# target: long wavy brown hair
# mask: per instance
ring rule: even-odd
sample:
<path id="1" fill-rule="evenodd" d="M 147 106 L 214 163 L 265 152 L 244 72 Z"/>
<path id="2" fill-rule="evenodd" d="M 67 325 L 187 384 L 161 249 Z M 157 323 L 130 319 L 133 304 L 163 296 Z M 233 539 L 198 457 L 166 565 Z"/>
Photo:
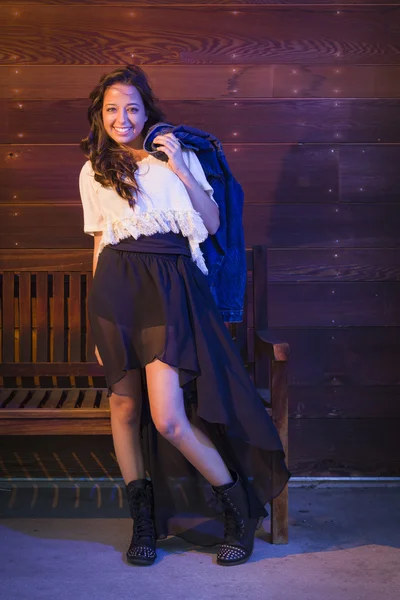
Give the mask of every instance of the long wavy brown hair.
<path id="1" fill-rule="evenodd" d="M 134 201 L 138 188 L 134 173 L 138 170 L 138 165 L 127 145 L 115 142 L 107 133 L 104 127 L 102 116 L 103 101 L 106 90 L 115 83 L 120 83 L 134 86 L 140 93 L 148 118 L 143 127 L 142 134 L 145 138 L 150 127 L 160 121 L 165 121 L 165 115 L 157 105 L 158 99 L 153 92 L 144 71 L 138 65 L 127 65 L 102 76 L 98 84 L 90 94 L 91 104 L 88 109 L 88 117 L 90 125 L 89 135 L 81 141 L 80 147 L 91 162 L 95 178 L 102 186 L 114 188 L 121 197 L 128 201 L 130 206 L 134 207 Z"/>

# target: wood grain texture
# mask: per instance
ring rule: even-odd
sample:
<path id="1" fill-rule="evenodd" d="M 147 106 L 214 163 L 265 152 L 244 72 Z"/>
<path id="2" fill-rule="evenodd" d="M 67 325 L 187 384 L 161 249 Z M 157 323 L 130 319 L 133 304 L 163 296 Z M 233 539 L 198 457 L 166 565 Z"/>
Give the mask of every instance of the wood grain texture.
<path id="1" fill-rule="evenodd" d="M 144 69 L 150 81 L 155 94 L 165 101 L 254 98 L 398 98 L 400 94 L 400 65 L 339 65 L 287 64 L 184 65 L 171 65 L 167 64 L 156 66 L 149 64 Z M 111 65 L 97 66 L 74 65 L 56 66 L 19 65 L 9 66 L 1 65 L 0 70 L 0 79 L 3 83 L 0 93 L 3 97 L 20 103 L 26 100 L 52 100 L 87 99 L 90 91 L 97 84 L 101 76 L 112 69 Z"/>
<path id="2" fill-rule="evenodd" d="M 180 64 L 172 65 L 167 63 L 159 66 L 145 65 L 144 69 L 156 96 L 166 100 L 190 100 L 235 98 L 239 95 L 246 97 L 272 97 L 274 67 L 270 65 L 190 65 Z M 3 97 L 15 100 L 58 100 L 87 99 L 91 90 L 98 82 L 101 76 L 113 69 L 112 65 L 96 66 L 75 65 L 53 66 L 5 66 L 0 67 L 0 76 L 3 83 L 1 93 Z M 396 75 L 399 66 L 387 67 L 389 74 Z M 367 66 L 369 76 L 373 77 L 375 67 Z M 325 77 L 331 77 L 328 70 Z"/>
<path id="3" fill-rule="evenodd" d="M 267 244 L 271 248 L 295 248 L 302 249 L 307 248 L 384 247 L 399 247 L 400 241 L 398 234 L 399 229 L 400 213 L 398 204 L 335 204 L 285 204 L 245 205 L 244 214 L 245 240 L 248 245 L 261 244 Z"/>
<path id="4" fill-rule="evenodd" d="M 58 249 L 50 251 L 47 249 L 35 249 L 23 250 L 12 249 L 0 251 L 0 270 L 6 270 L 43 272 L 52 271 L 75 272 L 82 272 L 89 271 L 92 267 L 92 263 L 93 249 Z"/>
<path id="5" fill-rule="evenodd" d="M 169 121 L 175 124 L 188 124 L 213 133 L 220 141 L 240 144 L 245 143 L 316 143 L 320 144 L 351 143 L 365 144 L 382 143 L 397 143 L 400 138 L 400 107 L 397 99 L 310 99 L 212 100 L 160 101 L 160 106 Z M 87 117 L 88 100 L 83 99 L 65 100 L 28 100 L 22 101 L 4 100 L 0 105 L 0 117 L 5 124 L 0 134 L 0 143 L 5 144 L 78 144 L 88 132 Z"/>
<path id="6" fill-rule="evenodd" d="M 311 204 L 245 205 L 244 214 L 245 239 L 247 245 L 266 244 L 271 248 L 296 248 L 300 249 L 352 247 L 400 247 L 400 213 L 397 204 L 388 203 L 380 205 L 371 204 L 325 205 Z M 0 234 L 0 249 L 43 248 L 93 248 L 92 237 L 83 233 L 83 212 L 80 204 L 66 205 L 24 205 L 16 207 L 0 204 L 0 219 L 3 224 Z"/>
<path id="7" fill-rule="evenodd" d="M 293 283 L 308 282 L 313 283 L 327 281 L 334 283 L 339 282 L 353 282 L 376 281 L 400 282 L 400 249 L 388 248 L 341 248 L 337 251 L 318 249 L 313 250 L 293 249 L 268 249 L 268 270 L 270 283 Z"/>
<path id="8" fill-rule="evenodd" d="M 303 200 L 310 202 L 332 201 L 338 197 L 339 187 L 340 146 L 334 146 L 335 152 L 331 152 L 332 147 L 306 145 L 302 146 L 266 144 L 238 144 L 226 143 L 224 147 L 227 160 L 235 176 L 243 187 L 246 203 L 283 202 L 295 202 Z M 79 172 L 86 159 L 78 146 L 67 146 L 3 145 L 0 150 L 3 159 L 0 169 L 3 191 L 0 197 L 0 202 L 17 204 L 21 202 L 26 203 L 69 202 L 79 200 L 78 180 Z M 386 166 L 388 162 L 400 160 L 400 146 L 378 146 L 365 146 L 368 153 L 368 165 L 371 175 L 378 174 L 378 165 Z M 358 147 L 354 147 L 353 155 L 347 153 L 348 160 L 352 160 L 354 165 L 353 169 L 362 172 L 365 161 L 365 156 Z M 386 191 L 395 194 L 397 171 L 387 168 Z M 377 164 L 374 172 L 372 164 Z M 384 170 L 381 179 L 386 175 Z M 371 184 L 375 180 L 371 176 Z M 346 196 L 341 199 L 346 202 Z"/>
<path id="9" fill-rule="evenodd" d="M 270 327 L 323 327 L 336 326 L 340 327 L 349 326 L 367 327 L 374 326 L 400 326 L 400 283 L 362 282 L 352 283 L 348 282 L 336 283 L 308 283 L 276 284 L 269 284 L 268 289 L 268 321 Z"/>
<path id="10" fill-rule="evenodd" d="M 77 5 L 72 9 L 68 6 L 15 6 L 2 12 L 0 26 L 3 32 L 1 50 L 3 64 L 119 64 L 134 60 L 140 64 L 178 64 L 185 62 L 196 64 L 244 63 L 249 64 L 279 63 L 338 64 L 400 64 L 397 24 L 399 17 L 399 7 L 352 6 L 342 10 L 332 10 L 330 6 L 294 7 L 243 6 L 236 11 L 224 6 L 179 6 L 135 8 L 120 6 L 103 6 Z"/>
<path id="11" fill-rule="evenodd" d="M 385 98 L 400 97 L 400 82 L 398 78 L 398 66 L 374 65 L 375 66 L 342 64 L 336 66 L 308 65 L 274 65 L 272 73 L 272 95 L 276 98 L 300 97 L 305 98 Z"/>
<path id="12" fill-rule="evenodd" d="M 306 328 L 271 328 L 271 333 L 288 342 L 291 350 L 291 360 L 289 372 L 289 385 L 294 386 L 375 386 L 400 386 L 400 372 L 398 367 L 400 359 L 399 344 L 400 327 L 359 327 Z M 348 401 L 351 402 L 351 391 L 349 390 Z"/>
<path id="13" fill-rule="evenodd" d="M 302 250 L 296 249 L 269 249 L 267 253 L 268 267 L 268 283 L 325 282 L 356 282 L 375 281 L 400 282 L 400 249 L 386 248 L 347 248 L 336 251 L 321 249 Z M 61 248 L 52 250 L 44 249 L 0 250 L 0 270 L 35 271 L 89 271 L 92 266 L 92 249 L 65 249 Z"/>
<path id="14" fill-rule="evenodd" d="M 294 202 L 321 203 L 337 201 L 344 202 L 397 202 L 400 183 L 400 144 L 347 145 L 279 144 L 233 144 L 229 142 L 224 145 L 225 154 L 232 172 L 243 187 L 246 204 Z M 1 156 L 0 177 L 2 184 L 0 203 L 47 203 L 79 201 L 78 177 L 81 168 L 86 159 L 78 146 L 29 145 L 3 145 L 0 149 Z"/>
<path id="15" fill-rule="evenodd" d="M 400 385 L 394 386 L 369 386 L 365 385 L 353 386 L 346 385 L 328 386 L 302 386 L 290 385 L 289 390 L 289 419 L 319 419 L 324 418 L 337 419 L 357 419 L 368 418 L 373 419 L 400 418 Z"/>

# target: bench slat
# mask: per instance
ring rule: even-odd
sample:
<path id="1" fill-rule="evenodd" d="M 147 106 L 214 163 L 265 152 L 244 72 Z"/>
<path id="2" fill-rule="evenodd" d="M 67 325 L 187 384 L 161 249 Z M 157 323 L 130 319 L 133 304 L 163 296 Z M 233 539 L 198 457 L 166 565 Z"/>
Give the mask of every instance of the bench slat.
<path id="1" fill-rule="evenodd" d="M 38 409 L 39 404 L 41 403 L 47 391 L 43 389 L 39 389 L 34 391 L 32 396 L 29 400 L 25 407 L 25 410 L 31 409 Z"/>
<path id="2" fill-rule="evenodd" d="M 3 275 L 2 308 L 3 336 L 3 343 L 2 362 L 10 362 L 14 361 L 14 340 L 15 332 L 14 309 L 14 272 L 4 272 Z"/>
<path id="3" fill-rule="evenodd" d="M 56 409 L 49 411 L 28 411 L 15 409 L 8 411 L 4 410 L 0 410 L 0 431 L 1 435 L 104 435 L 111 435 L 110 415 L 104 411 L 88 410 L 81 414 L 80 411 L 63 411 Z"/>
<path id="4" fill-rule="evenodd" d="M 13 397 L 8 403 L 6 408 L 7 410 L 12 409 L 20 409 L 22 405 L 27 398 L 29 393 L 29 390 L 24 389 L 26 390 L 18 390 L 16 394 Z"/>
<path id="5" fill-rule="evenodd" d="M 97 390 L 95 389 L 87 389 L 85 392 L 80 408 L 80 410 L 85 409 L 93 409 L 95 406 L 95 402 L 97 394 Z"/>
<path id="6" fill-rule="evenodd" d="M 38 272 L 36 275 L 36 354 L 36 362 L 47 362 L 49 359 L 49 318 L 48 309 L 49 305 L 48 294 L 48 272 Z"/>
<path id="7" fill-rule="evenodd" d="M 32 421 L 39 420 L 56 420 L 58 419 L 66 422 L 70 420 L 78 422 L 87 419 L 103 419 L 110 418 L 110 414 L 109 411 L 102 410 L 84 409 L 85 410 L 75 409 L 70 411 L 57 409 L 37 409 L 33 410 L 29 409 L 20 409 L 4 409 L 0 410 L 0 424 L 3 419 L 23 420 L 28 421 L 32 418 Z"/>
<path id="8" fill-rule="evenodd" d="M 53 358 L 52 356 L 53 361 L 59 362 L 64 361 L 64 344 L 65 326 L 64 321 L 65 317 L 64 312 L 65 301 L 64 290 L 64 272 L 55 272 L 53 275 Z"/>
<path id="9" fill-rule="evenodd" d="M 81 276 L 79 272 L 74 272 L 69 274 L 70 284 L 70 290 L 68 308 L 69 340 L 69 360 L 72 362 L 79 362 L 81 359 Z"/>
<path id="10" fill-rule="evenodd" d="M 1 408 L 11 395 L 13 391 L 12 389 L 5 389 L 0 391 L 0 408 Z"/>
<path id="11" fill-rule="evenodd" d="M 21 272 L 19 275 L 19 296 L 18 300 L 19 312 L 19 360 L 25 362 L 31 361 L 32 355 L 32 332 L 31 309 L 31 272 Z"/>
<path id="12" fill-rule="evenodd" d="M 92 363 L 70 363 L 66 362 L 36 363 L 31 362 L 23 363 L 16 362 L 8 363 L 0 363 L 0 375 L 9 377 L 24 376 L 103 376 L 104 372 L 102 367 L 96 362 Z"/>
<path id="13" fill-rule="evenodd" d="M 105 410 L 110 410 L 110 404 L 109 399 L 107 395 L 107 390 L 103 391 L 102 391 L 100 403 L 100 409 Z"/>
<path id="14" fill-rule="evenodd" d="M 63 410 L 70 410 L 75 408 L 77 401 L 79 397 L 80 391 L 79 389 L 70 389 L 72 390 L 68 390 L 68 391 L 61 408 Z"/>
<path id="15" fill-rule="evenodd" d="M 59 402 L 60 402 L 63 391 L 60 389 L 56 389 L 52 390 L 44 406 L 41 410 L 45 409 L 46 411 L 52 409 L 56 409 Z"/>

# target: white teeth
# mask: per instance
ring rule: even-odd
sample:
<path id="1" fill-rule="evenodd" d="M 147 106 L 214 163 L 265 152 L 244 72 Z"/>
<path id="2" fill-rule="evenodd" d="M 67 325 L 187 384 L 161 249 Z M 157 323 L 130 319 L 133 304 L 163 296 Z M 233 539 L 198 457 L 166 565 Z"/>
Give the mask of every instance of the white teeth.
<path id="1" fill-rule="evenodd" d="M 114 127 L 115 130 L 120 133 L 125 133 L 131 129 L 130 127 L 124 128 L 120 128 Z"/>

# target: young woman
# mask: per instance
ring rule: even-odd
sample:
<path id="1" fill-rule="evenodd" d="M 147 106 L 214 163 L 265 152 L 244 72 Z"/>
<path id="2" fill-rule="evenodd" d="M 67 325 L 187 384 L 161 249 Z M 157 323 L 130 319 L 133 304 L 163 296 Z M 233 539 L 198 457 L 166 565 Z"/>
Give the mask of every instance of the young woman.
<path id="1" fill-rule="evenodd" d="M 196 544 L 211 545 L 223 540 L 217 556 L 219 565 L 233 565 L 246 562 L 252 554 L 256 528 L 267 514 L 264 506 L 282 491 L 289 477 L 279 436 L 266 412 L 219 312 L 208 285 L 199 244 L 219 228 L 219 208 L 196 153 L 182 146 L 173 133 L 155 136 L 154 142 L 169 160 L 159 160 L 143 149 L 144 138 L 152 126 L 165 120 L 143 70 L 130 65 L 103 76 L 92 93 L 89 111 L 90 133 L 81 143 L 87 159 L 80 173 L 80 190 L 84 216 L 84 231 L 94 237 L 93 282 L 88 300 L 89 316 L 99 362 L 103 365 L 109 393 L 113 442 L 118 463 L 125 483 L 128 502 L 133 522 L 133 536 L 127 555 L 128 562 L 138 565 L 151 565 L 156 557 L 156 540 L 171 535 L 178 535 Z"/>

